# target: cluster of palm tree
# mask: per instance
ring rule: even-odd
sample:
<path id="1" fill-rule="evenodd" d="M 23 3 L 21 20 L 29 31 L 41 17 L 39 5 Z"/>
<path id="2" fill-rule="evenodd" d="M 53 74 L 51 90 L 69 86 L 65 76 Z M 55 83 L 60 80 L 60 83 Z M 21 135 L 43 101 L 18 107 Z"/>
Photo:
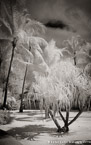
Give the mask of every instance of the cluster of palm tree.
<path id="1" fill-rule="evenodd" d="M 23 2 L 19 2 L 16 0 L 9 0 L 6 5 L 5 0 L 1 0 L 0 3 L 1 10 L 2 10 L 0 22 L 2 26 L 6 27 L 8 29 L 9 37 L 5 37 L 7 36 L 5 32 L 1 31 L 0 39 L 6 39 L 10 42 L 12 47 L 11 52 L 11 57 L 6 61 L 9 65 L 6 81 L 4 93 L 4 100 L 2 108 L 6 108 L 7 97 L 8 91 L 8 87 L 10 84 L 11 79 L 10 74 L 16 75 L 16 80 L 20 80 L 19 81 L 21 85 L 20 87 L 21 93 L 20 112 L 23 112 L 23 102 L 25 89 L 28 88 L 28 98 L 33 96 L 36 100 L 36 96 L 40 103 L 40 108 L 46 109 L 47 115 L 49 114 L 53 120 L 57 127 L 59 132 L 67 132 L 69 129 L 69 125 L 73 123 L 79 116 L 83 111 L 87 105 L 89 101 L 91 94 L 90 88 L 91 84 L 90 75 L 86 75 L 89 70 L 90 62 L 91 64 L 90 53 L 91 47 L 90 43 L 85 42 L 81 37 L 74 37 L 70 40 L 66 40 L 63 44 L 63 48 L 57 48 L 54 40 L 52 40 L 48 43 L 47 41 L 37 35 L 40 31 L 44 31 L 44 27 L 41 23 L 31 20 L 27 14 L 25 9 L 22 13 L 18 6 Z M 73 106 L 78 106 L 79 110 L 78 114 L 69 122 L 69 113 Z M 64 123 L 64 127 L 61 127 L 56 118 L 55 113 L 57 110 L 59 114 Z M 85 65 L 84 69 L 78 67 L 79 62 L 77 61 L 80 59 L 85 60 Z M 63 60 L 65 52 L 67 53 L 70 59 Z M 66 117 L 63 116 L 61 110 L 66 110 Z M 5 11 L 3 12 L 3 7 Z M 15 84 L 15 81 L 12 83 Z M 15 73 L 15 69 L 17 72 Z"/>
<path id="2" fill-rule="evenodd" d="M 6 80 L 4 92 L 4 99 L 2 108 L 6 108 L 6 106 L 8 90 L 10 75 L 14 70 L 14 66 L 19 63 L 24 65 L 25 66 L 25 70 L 23 82 L 22 89 L 22 96 L 23 94 L 24 86 L 26 78 L 27 70 L 28 66 L 31 67 L 32 70 L 36 69 L 36 70 L 40 68 L 44 73 L 43 67 L 42 69 L 43 64 L 45 69 L 47 65 L 42 63 L 38 68 L 36 58 L 36 57 L 38 53 L 38 50 L 41 51 L 40 46 L 45 47 L 46 44 L 47 46 L 47 42 L 41 38 L 37 37 L 33 37 L 33 35 L 35 35 L 37 36 L 40 31 L 43 32 L 45 28 L 44 27 L 42 24 L 36 21 L 31 20 L 25 9 L 23 11 L 22 6 L 24 5 L 24 1 L 22 2 L 23 1 L 11 0 L 7 1 L 7 4 L 5 0 L 3 1 L 1 0 L 0 3 L 0 24 L 0 40 L 8 41 L 11 44 L 9 52 L 11 49 L 11 57 L 4 61 L 6 62 L 3 63 L 7 63 L 9 67 L 8 68 Z M 4 26 L 6 28 L 5 31 L 3 30 Z M 21 105 L 22 103 L 22 98 L 21 100 Z M 2 51 L 3 48 L 0 49 Z M 35 67 L 33 64 L 35 63 Z M 42 59 L 41 57 L 40 62 Z M 24 46 L 25 44 L 26 46 L 26 47 Z M 8 46 L 7 49 L 9 49 Z M 7 35 L 8 32 L 8 37 Z M 18 54 L 21 53 L 20 55 Z M 36 62 L 34 62 L 35 60 Z M 19 68 L 19 65 L 18 66 Z M 16 67 L 17 69 L 17 66 Z"/>

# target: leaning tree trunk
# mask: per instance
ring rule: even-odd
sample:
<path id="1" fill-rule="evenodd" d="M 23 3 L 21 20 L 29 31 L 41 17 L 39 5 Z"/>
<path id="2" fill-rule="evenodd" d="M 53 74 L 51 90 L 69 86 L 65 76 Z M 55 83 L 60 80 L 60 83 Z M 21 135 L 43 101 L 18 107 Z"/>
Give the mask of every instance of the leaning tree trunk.
<path id="1" fill-rule="evenodd" d="M 10 64 L 7 77 L 6 81 L 5 92 L 4 96 L 3 109 L 6 108 L 7 94 L 8 90 L 8 86 L 10 74 L 13 60 L 15 47 L 16 47 L 17 40 L 18 39 L 14 38 L 12 43 L 13 49 L 12 47 L 12 52 L 11 57 Z"/>
<path id="2" fill-rule="evenodd" d="M 22 89 L 21 100 L 19 112 L 23 112 L 23 104 L 24 92 L 24 88 L 26 79 L 27 71 L 27 64 L 26 67 L 24 77 Z"/>
<path id="3" fill-rule="evenodd" d="M 58 130 L 56 131 L 61 132 L 62 129 L 55 117 L 50 109 L 49 108 L 49 113 L 56 126 Z"/>
<path id="4" fill-rule="evenodd" d="M 68 126 L 72 124 L 73 122 L 77 120 L 79 116 L 83 113 L 83 110 L 80 110 L 76 115 L 68 124 Z"/>

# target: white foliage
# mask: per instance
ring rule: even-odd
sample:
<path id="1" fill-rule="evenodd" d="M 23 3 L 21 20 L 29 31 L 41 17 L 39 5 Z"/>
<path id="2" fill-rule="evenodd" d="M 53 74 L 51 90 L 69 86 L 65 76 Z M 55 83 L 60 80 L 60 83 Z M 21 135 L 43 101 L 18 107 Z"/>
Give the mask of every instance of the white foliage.
<path id="1" fill-rule="evenodd" d="M 45 98 L 45 101 L 48 106 L 50 106 L 50 104 L 52 104 L 60 105 L 61 108 L 67 108 L 65 107 L 70 106 L 70 108 L 75 105 L 78 106 L 83 106 L 86 102 L 88 96 L 91 95 L 90 86 L 91 88 L 91 83 L 84 74 L 82 74 L 81 70 L 75 67 L 72 63 L 68 62 L 61 62 L 57 64 L 56 65 L 55 67 L 53 66 L 50 73 L 47 77 L 43 76 L 45 77 L 39 76 L 37 73 L 35 80 L 36 78 L 36 82 L 32 84 L 34 85 L 32 87 L 36 90 L 37 94 L 37 95 L 41 101 L 41 98 Z M 59 101 L 59 104 L 58 103 Z"/>
<path id="2" fill-rule="evenodd" d="M 53 64 L 58 62 L 59 60 L 60 62 L 60 58 L 64 56 L 63 55 L 61 51 L 61 50 L 56 47 L 54 39 L 53 41 L 52 39 L 44 50 L 44 58 L 46 62 L 48 65 L 49 66 L 53 65 Z"/>

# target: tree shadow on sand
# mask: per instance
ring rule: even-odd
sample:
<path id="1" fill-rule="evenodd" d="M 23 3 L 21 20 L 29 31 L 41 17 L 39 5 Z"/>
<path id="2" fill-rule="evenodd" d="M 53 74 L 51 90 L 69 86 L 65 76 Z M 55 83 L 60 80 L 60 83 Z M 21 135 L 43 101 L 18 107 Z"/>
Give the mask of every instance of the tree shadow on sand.
<path id="1" fill-rule="evenodd" d="M 12 129 L 7 131 L 8 133 L 17 139 L 23 139 L 27 138 L 27 140 L 33 140 L 37 139 L 37 138 L 40 134 L 47 133 L 50 135 L 52 135 L 55 131 L 56 133 L 56 128 L 48 128 L 41 125 L 27 125 L 29 126 L 21 127 L 14 128 Z"/>
<path id="2" fill-rule="evenodd" d="M 6 132 L 8 133 L 14 137 L 19 140 L 22 139 L 26 139 L 30 141 L 34 141 L 38 140 L 38 136 L 44 133 L 45 134 L 46 132 L 49 136 L 52 135 L 53 136 L 54 134 L 54 140 L 55 138 L 55 134 L 57 137 L 58 133 L 57 133 L 55 128 L 48 128 L 41 125 L 27 125 L 29 126 L 22 127 L 14 128 Z M 73 141 L 71 143 L 71 141 L 63 143 L 61 144 L 66 145 L 79 145 L 77 144 L 82 145 L 90 145 L 91 143 L 91 141 L 86 141 L 82 142 L 84 141 L 75 140 Z M 62 137 L 62 136 L 63 135 L 59 136 Z M 67 135 L 66 133 L 65 135 Z"/>
<path id="3" fill-rule="evenodd" d="M 15 118 L 15 120 L 20 121 L 21 125 L 23 121 L 27 122 L 26 121 L 30 122 L 30 125 L 25 126 L 21 127 L 16 127 L 9 130 L 6 132 L 8 133 L 14 137 L 19 140 L 24 139 L 26 139 L 30 141 L 37 141 L 39 139 L 39 135 L 41 138 L 42 134 L 44 137 L 46 133 L 48 135 L 46 136 L 53 137 L 53 139 L 57 139 L 59 136 L 60 140 L 62 137 L 67 138 L 65 137 L 70 136 L 76 133 L 76 132 L 73 131 L 72 133 L 72 131 L 64 134 L 58 133 L 57 130 L 56 125 L 55 128 L 46 127 L 46 126 L 40 124 L 39 126 L 37 123 L 38 121 L 39 123 L 39 121 L 44 119 L 44 114 L 43 116 L 44 112 L 41 116 L 40 114 L 42 113 L 39 111 L 30 111 L 32 112 L 28 111 L 26 112 L 25 112 L 22 114 L 20 115 L 24 115 L 25 113 L 26 117 L 22 116 L 23 117 L 18 116 L 18 118 Z M 79 142 L 79 145 L 89 145 L 91 144 L 91 140 L 89 144 L 89 141 L 85 141 L 85 143 L 82 142 L 81 144 L 81 142 L 77 141 L 73 141 L 73 143 L 69 142 L 71 143 L 67 142 L 63 144 L 66 145 L 78 145 L 78 142 Z M 31 122 L 34 122 L 36 120 L 36 125 L 33 124 L 32 126 Z M 50 119 L 46 120 L 46 122 L 50 121 L 52 119 L 48 118 Z"/>

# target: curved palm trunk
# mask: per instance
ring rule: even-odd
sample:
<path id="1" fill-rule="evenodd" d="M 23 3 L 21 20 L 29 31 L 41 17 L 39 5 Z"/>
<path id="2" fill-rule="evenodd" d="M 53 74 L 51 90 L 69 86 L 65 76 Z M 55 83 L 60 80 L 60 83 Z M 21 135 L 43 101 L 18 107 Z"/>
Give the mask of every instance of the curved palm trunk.
<path id="1" fill-rule="evenodd" d="M 4 100 L 3 105 L 3 109 L 6 108 L 7 94 L 8 90 L 8 86 L 10 74 L 13 60 L 14 55 L 14 51 L 16 46 L 17 41 L 15 37 L 12 43 L 13 48 L 12 49 L 12 53 L 11 57 L 10 64 L 7 77 L 5 89 Z"/>
<path id="2" fill-rule="evenodd" d="M 24 92 L 24 88 L 26 79 L 27 71 L 27 64 L 26 66 L 25 73 L 23 83 L 22 89 L 21 100 L 19 112 L 23 112 L 23 104 Z"/>

